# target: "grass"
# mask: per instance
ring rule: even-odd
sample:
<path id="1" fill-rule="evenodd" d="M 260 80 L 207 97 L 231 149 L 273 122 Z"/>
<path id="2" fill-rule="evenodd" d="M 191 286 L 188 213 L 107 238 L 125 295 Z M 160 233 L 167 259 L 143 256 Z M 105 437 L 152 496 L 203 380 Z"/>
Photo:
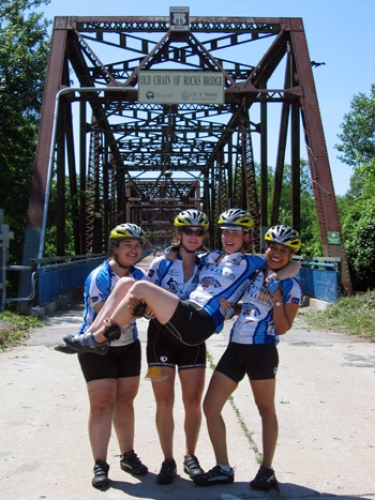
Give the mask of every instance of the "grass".
<path id="1" fill-rule="evenodd" d="M 334 303 L 325 311 L 315 312 L 317 311 L 303 311 L 303 318 L 304 322 L 314 329 L 359 336 L 375 341 L 375 290 L 362 293 L 357 293 L 352 297 L 342 297 Z"/>
<path id="2" fill-rule="evenodd" d="M 34 316 L 21 316 L 15 313 L 7 311 L 0 312 L 0 352 L 5 349 L 12 347 L 16 345 L 29 336 L 30 329 L 40 326 L 40 321 Z"/>

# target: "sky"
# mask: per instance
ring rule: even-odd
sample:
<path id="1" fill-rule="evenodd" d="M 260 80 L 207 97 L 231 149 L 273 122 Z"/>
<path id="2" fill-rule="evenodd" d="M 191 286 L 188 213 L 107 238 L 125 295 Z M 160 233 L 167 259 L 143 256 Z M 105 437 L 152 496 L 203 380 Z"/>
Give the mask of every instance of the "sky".
<path id="1" fill-rule="evenodd" d="M 200 0 L 141 0 L 137 2 L 113 0 L 51 0 L 50 4 L 42 7 L 45 17 L 52 20 L 56 16 L 169 16 L 169 7 L 174 6 L 189 6 L 191 16 L 290 17 L 302 17 L 308 45 L 310 60 L 326 63 L 313 69 L 318 100 L 326 141 L 334 187 L 336 195 L 344 195 L 349 188 L 353 169 L 336 157 L 340 154 L 334 146 L 339 142 L 340 126 L 343 122 L 344 115 L 350 111 L 350 105 L 354 96 L 360 93 L 370 96 L 371 84 L 375 82 L 375 31 L 374 27 L 375 9 L 375 0 L 296 0 L 279 0 L 231 2 L 227 0 L 204 1 Z M 307 155 L 301 145 L 301 157 L 307 159 Z"/>

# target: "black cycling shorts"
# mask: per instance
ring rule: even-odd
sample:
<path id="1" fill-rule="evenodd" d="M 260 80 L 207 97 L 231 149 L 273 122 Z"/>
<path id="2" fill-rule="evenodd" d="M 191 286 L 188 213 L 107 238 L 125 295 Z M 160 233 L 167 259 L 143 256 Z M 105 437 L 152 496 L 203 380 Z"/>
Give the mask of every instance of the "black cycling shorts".
<path id="1" fill-rule="evenodd" d="M 246 373 L 250 380 L 262 380 L 275 379 L 279 362 L 277 347 L 273 344 L 241 344 L 230 341 L 217 366 L 216 370 L 222 373 L 237 383 L 241 381 Z"/>
<path id="2" fill-rule="evenodd" d="M 139 376 L 141 369 L 141 343 L 137 341 L 125 346 L 111 347 L 105 355 L 98 355 L 100 354 L 86 352 L 78 354 L 79 362 L 86 382 L 103 379 L 112 378 L 123 378 Z"/>
<path id="3" fill-rule="evenodd" d="M 201 344 L 215 332 L 216 326 L 214 321 L 210 315 L 196 304 L 188 301 L 180 300 L 176 310 L 172 317 L 164 326 L 155 319 L 158 326 L 167 335 L 173 338 L 183 345 L 195 346 Z"/>
<path id="4" fill-rule="evenodd" d="M 151 319 L 149 323 L 147 338 L 147 361 L 149 366 L 165 366 L 173 368 L 176 366 L 181 370 L 196 368 L 206 368 L 206 345 L 203 343 L 197 346 L 189 346 L 183 345 L 173 337 L 166 335 L 159 327 L 155 320 Z"/>

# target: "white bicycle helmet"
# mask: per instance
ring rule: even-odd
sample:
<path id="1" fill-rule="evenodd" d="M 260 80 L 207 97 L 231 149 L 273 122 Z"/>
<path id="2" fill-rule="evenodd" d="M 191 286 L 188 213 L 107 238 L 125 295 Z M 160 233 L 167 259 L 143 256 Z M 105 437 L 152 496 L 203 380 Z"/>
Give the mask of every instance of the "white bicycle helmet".
<path id="1" fill-rule="evenodd" d="M 231 208 L 222 213 L 218 219 L 218 223 L 221 229 L 242 229 L 248 231 L 252 228 L 254 224 L 254 220 L 251 215 L 244 210 L 237 208 L 235 209 Z"/>
<path id="2" fill-rule="evenodd" d="M 189 226 L 197 227 L 201 227 L 208 230 L 209 225 L 209 221 L 207 216 L 202 212 L 198 210 L 194 209 L 189 209 L 179 213 L 174 220 L 174 226 L 179 227 L 191 227 Z"/>
<path id="3" fill-rule="evenodd" d="M 264 237 L 265 241 L 274 242 L 286 246 L 290 248 L 295 252 L 301 248 L 301 239 L 298 232 L 289 226 L 281 225 L 277 225 L 269 228 Z"/>

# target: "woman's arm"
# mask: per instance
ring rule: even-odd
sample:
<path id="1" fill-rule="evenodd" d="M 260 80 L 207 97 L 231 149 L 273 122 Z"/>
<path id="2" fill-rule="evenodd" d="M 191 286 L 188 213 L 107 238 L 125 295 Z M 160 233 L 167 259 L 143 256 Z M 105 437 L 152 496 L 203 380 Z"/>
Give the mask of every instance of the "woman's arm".
<path id="1" fill-rule="evenodd" d="M 299 304 L 289 303 L 284 303 L 283 300 L 282 290 L 279 287 L 273 295 L 273 314 L 274 324 L 278 333 L 281 335 L 285 334 L 292 326 L 299 309 Z"/>
<path id="2" fill-rule="evenodd" d="M 277 270 L 277 276 L 278 276 L 280 280 L 282 280 L 295 277 L 298 273 L 301 267 L 300 263 L 296 261 L 290 260 L 286 266 L 279 270 Z"/>

